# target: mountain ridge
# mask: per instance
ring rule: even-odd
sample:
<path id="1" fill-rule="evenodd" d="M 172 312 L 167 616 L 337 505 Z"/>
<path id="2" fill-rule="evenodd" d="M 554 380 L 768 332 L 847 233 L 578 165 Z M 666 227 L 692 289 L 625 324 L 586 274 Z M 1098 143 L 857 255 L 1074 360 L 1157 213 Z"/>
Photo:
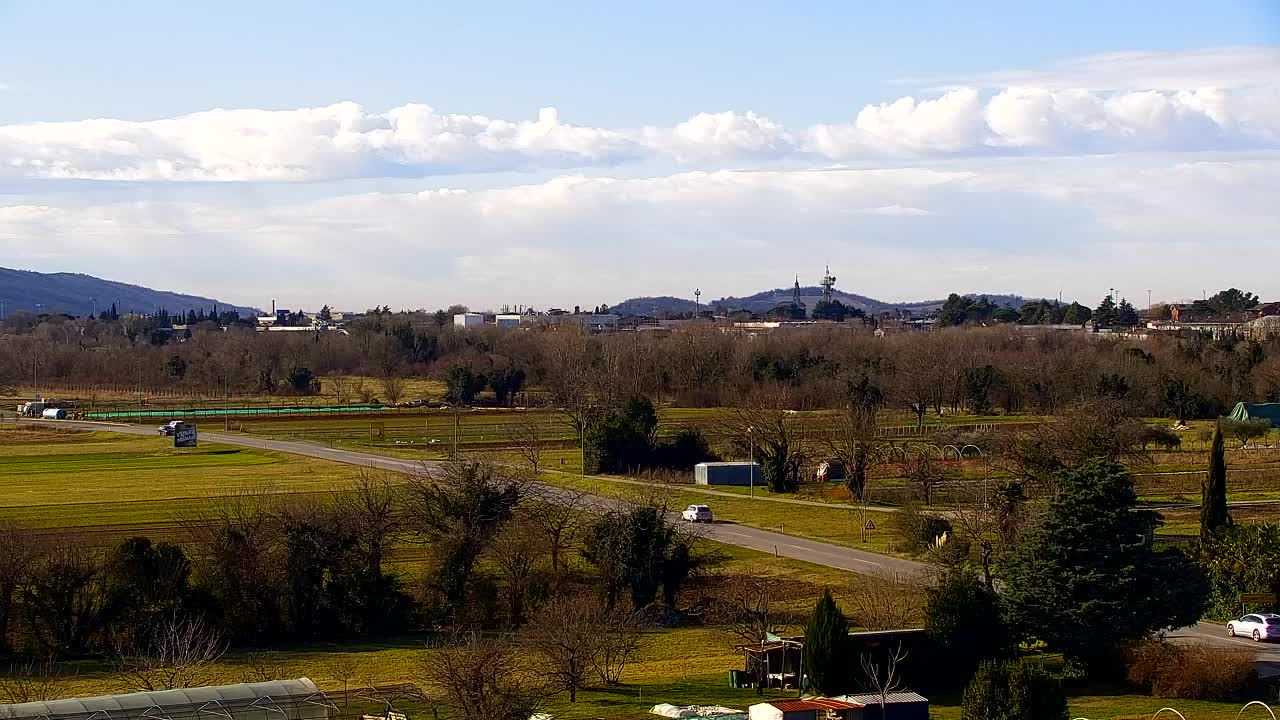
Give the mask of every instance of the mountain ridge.
<path id="1" fill-rule="evenodd" d="M 48 273 L 0 267 L 0 302 L 4 307 L 4 317 L 18 311 L 37 312 L 60 312 L 80 316 L 88 315 L 94 311 L 94 298 L 98 312 L 108 310 L 114 302 L 119 313 L 150 313 L 160 309 L 175 313 L 201 309 L 210 310 L 216 305 L 220 311 L 236 311 L 243 317 L 251 317 L 259 311 L 255 308 L 235 305 L 204 297 L 176 292 L 158 290 L 138 285 L 104 279 L 81 273 Z"/>
<path id="2" fill-rule="evenodd" d="M 746 310 L 756 313 L 763 313 L 780 304 L 792 302 L 795 291 L 793 287 L 767 290 L 741 297 L 731 296 L 696 303 L 692 300 L 670 296 L 639 297 L 628 299 L 609 308 L 614 313 L 644 315 L 689 313 L 697 309 Z M 873 314 L 901 310 L 919 313 L 927 313 L 941 308 L 946 299 L 896 303 L 886 302 L 862 295 L 833 290 L 832 297 L 845 305 Z M 976 298 L 985 295 L 991 302 L 1008 307 L 1019 307 L 1029 299 L 1014 294 L 966 293 L 966 297 Z M 819 286 L 801 286 L 800 299 L 810 310 L 823 298 L 823 289 Z"/>

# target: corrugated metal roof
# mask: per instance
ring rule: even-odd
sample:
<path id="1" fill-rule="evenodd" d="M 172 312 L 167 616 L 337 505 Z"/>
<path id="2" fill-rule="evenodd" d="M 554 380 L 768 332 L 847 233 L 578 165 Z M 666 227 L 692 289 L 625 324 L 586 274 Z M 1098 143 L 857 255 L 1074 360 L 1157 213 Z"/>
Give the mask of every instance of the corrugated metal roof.
<path id="1" fill-rule="evenodd" d="M 213 701 L 223 703 L 244 703 L 265 697 L 281 698 L 309 696 L 317 692 L 317 687 L 309 678 L 300 679 L 134 693 L 83 698 L 72 698 L 41 702 L 33 702 L 4 706 L 4 717 L 11 718 L 89 715 L 101 711 L 128 715 L 154 707 L 196 706 Z"/>
<path id="2" fill-rule="evenodd" d="M 883 701 L 887 704 L 895 704 L 929 702 L 926 698 L 914 692 L 898 692 L 885 695 Z M 882 696 L 878 694 L 865 694 L 861 695 L 851 695 L 841 696 L 839 699 L 865 706 L 870 705 L 878 705 L 882 702 Z"/>
<path id="3" fill-rule="evenodd" d="M 841 700 L 822 698 L 809 698 L 811 699 L 779 700 L 768 701 L 768 704 L 783 712 L 800 712 L 814 710 L 844 710 L 860 708 L 864 706 Z"/>

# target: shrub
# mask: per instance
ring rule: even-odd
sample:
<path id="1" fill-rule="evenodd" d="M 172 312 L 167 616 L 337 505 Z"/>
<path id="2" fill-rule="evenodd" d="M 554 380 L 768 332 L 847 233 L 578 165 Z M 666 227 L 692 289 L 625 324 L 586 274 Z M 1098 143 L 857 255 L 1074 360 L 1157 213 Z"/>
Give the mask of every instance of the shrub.
<path id="1" fill-rule="evenodd" d="M 922 512 L 918 505 L 906 505 L 897 515 L 894 526 L 895 536 L 901 550 L 909 554 L 921 554 L 933 546 L 938 537 L 953 532 L 952 522 L 941 516 Z"/>
<path id="2" fill-rule="evenodd" d="M 1068 720 L 1067 701 L 1059 683 L 1040 668 L 1017 661 L 993 662 L 989 661 L 982 664 L 963 694 L 961 720 Z"/>
<path id="3" fill-rule="evenodd" d="M 1156 697 L 1173 699 L 1222 701 L 1237 698 L 1244 692 L 1254 677 L 1254 663 L 1251 653 L 1242 649 L 1211 646 L 1203 644 L 1176 644 L 1161 640 L 1152 640 L 1142 642 L 1130 648 L 1126 655 L 1127 677 L 1132 686 Z"/>

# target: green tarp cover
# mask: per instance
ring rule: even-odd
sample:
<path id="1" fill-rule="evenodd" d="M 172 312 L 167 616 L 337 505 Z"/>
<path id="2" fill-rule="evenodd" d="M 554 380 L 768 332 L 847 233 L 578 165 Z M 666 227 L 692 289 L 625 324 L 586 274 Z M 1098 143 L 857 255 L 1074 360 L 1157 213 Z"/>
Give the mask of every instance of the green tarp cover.
<path id="1" fill-rule="evenodd" d="M 1242 402 L 1237 404 L 1228 418 L 1237 421 L 1245 421 L 1260 418 L 1269 420 L 1273 426 L 1280 426 L 1280 403 L 1251 404 Z"/>

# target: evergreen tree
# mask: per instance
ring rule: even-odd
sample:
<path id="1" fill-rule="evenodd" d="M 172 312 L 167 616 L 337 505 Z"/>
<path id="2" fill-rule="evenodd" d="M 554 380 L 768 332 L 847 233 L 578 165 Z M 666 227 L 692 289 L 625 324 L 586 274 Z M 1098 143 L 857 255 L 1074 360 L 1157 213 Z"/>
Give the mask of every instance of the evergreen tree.
<path id="1" fill-rule="evenodd" d="M 1202 484 L 1201 523 L 1200 533 L 1202 541 L 1206 539 L 1216 530 L 1231 523 L 1227 505 L 1225 445 L 1221 424 L 1215 428 L 1210 452 L 1209 469 L 1205 479 Z"/>
<path id="2" fill-rule="evenodd" d="M 983 663 L 965 691 L 962 700 L 961 720 L 1065 720 L 1069 717 L 1066 697 L 1058 682 L 1040 668 L 1015 661 Z"/>
<path id="3" fill-rule="evenodd" d="M 1153 631 L 1190 625 L 1199 620 L 1206 603 L 1208 586 L 1199 568 L 1176 551 L 1154 551 L 1150 537 L 1159 520 L 1155 514 L 1135 511 L 1136 495 L 1131 477 L 1120 463 L 1095 458 L 1058 475 L 1059 490 L 1042 522 L 1015 551 L 1008 565 L 1005 597 L 1013 626 L 1025 635 L 1039 638 L 1072 660 L 1091 668 L 1096 661 L 1113 660 L 1120 643 L 1149 636 Z"/>
<path id="4" fill-rule="evenodd" d="M 925 630 L 930 639 L 937 644 L 947 659 L 944 668 L 949 680 L 959 680 L 959 686 L 968 680 L 983 661 L 1008 657 L 1012 646 L 998 597 L 984 586 L 975 573 L 961 565 L 949 571 L 938 584 L 927 590 Z"/>
<path id="5" fill-rule="evenodd" d="M 848 623 L 836 605 L 828 589 L 818 601 L 805 628 L 803 656 L 803 670 L 810 688 L 823 695 L 832 696 L 845 691 L 853 661 L 850 655 Z"/>

